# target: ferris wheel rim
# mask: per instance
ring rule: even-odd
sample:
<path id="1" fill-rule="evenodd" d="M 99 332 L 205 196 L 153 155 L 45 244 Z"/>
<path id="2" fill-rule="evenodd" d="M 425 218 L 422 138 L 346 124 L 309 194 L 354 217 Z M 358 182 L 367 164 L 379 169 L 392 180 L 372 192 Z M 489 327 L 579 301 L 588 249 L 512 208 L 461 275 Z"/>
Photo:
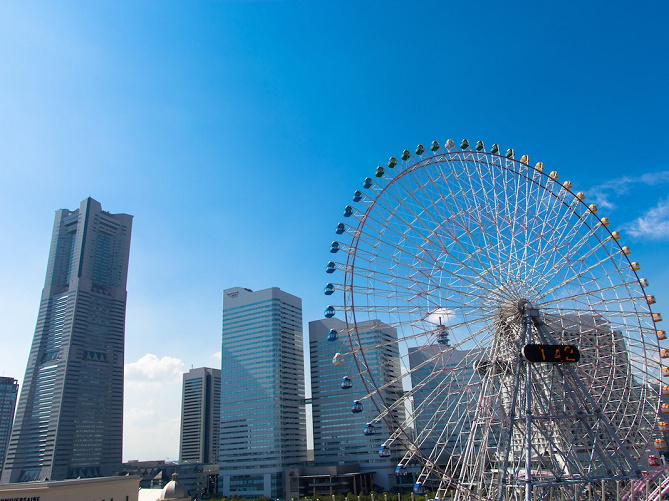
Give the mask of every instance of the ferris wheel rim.
<path id="1" fill-rule="evenodd" d="M 356 262 L 363 224 L 366 220 L 379 199 L 386 193 L 392 185 L 414 171 L 439 162 L 447 162 L 453 159 L 464 160 L 460 157 L 466 153 L 476 157 L 472 162 L 478 162 L 481 157 L 501 159 L 504 163 L 496 166 L 518 176 L 524 176 L 526 180 L 534 183 L 541 189 L 548 191 L 546 187 L 533 178 L 537 173 L 542 175 L 544 180 L 549 179 L 554 182 L 552 176 L 525 163 L 518 160 L 486 152 L 469 152 L 452 151 L 437 155 L 427 155 L 399 172 L 388 180 L 376 193 L 373 199 L 368 205 L 358 224 L 351 238 L 351 251 L 347 252 L 346 264 L 344 271 L 344 302 L 345 320 L 349 337 L 349 345 L 351 352 L 357 355 L 353 357 L 359 373 L 368 372 L 369 382 L 362 377 L 366 391 L 371 395 L 378 386 L 369 368 L 364 350 L 355 346 L 355 335 L 357 339 L 357 343 L 360 348 L 362 343 L 357 327 L 359 322 L 357 317 L 358 311 L 356 307 L 354 282 L 358 268 Z M 640 277 L 633 268 L 632 263 L 627 255 L 621 255 L 631 269 L 635 280 L 629 283 L 622 284 L 626 289 L 634 311 L 630 312 L 630 316 L 638 319 L 640 315 L 653 316 L 651 305 L 636 300 L 631 294 L 630 285 L 640 285 Z M 383 414 L 382 418 L 391 429 L 403 429 L 403 424 L 397 419 L 393 413 L 382 413 L 389 407 L 382 393 L 378 392 L 371 400 L 379 413 Z M 602 220 L 597 214 L 585 212 L 582 217 L 572 211 L 579 219 L 587 217 L 595 218 L 595 227 L 606 232 L 606 239 L 611 241 L 617 250 L 622 252 L 623 247 L 608 227 L 602 224 Z M 642 326 L 639 320 L 640 341 L 642 346 L 641 351 L 646 349 L 646 334 L 651 334 L 657 331 L 656 327 L 652 329 Z M 578 200 L 576 204 L 587 210 L 589 206 L 573 192 L 570 187 L 561 186 L 560 190 L 564 190 L 572 196 L 572 200 Z M 527 172 L 531 172 L 532 176 L 511 169 L 506 165 L 510 160 L 513 165 L 519 166 Z M 405 433 L 404 439 L 417 450 L 421 448 Z M 659 345 L 649 338 L 648 346 L 659 350 Z M 431 461 L 418 453 L 418 460 L 424 464 Z M 545 304 L 559 303 L 562 299 L 555 299 L 550 303 Z M 550 196 L 557 200 L 558 196 L 551 191 Z M 585 312 L 596 311 L 589 302 L 590 309 Z M 557 312 L 564 314 L 564 309 L 556 308 Z M 570 206 L 564 202 L 564 197 L 561 203 L 566 207 Z M 617 288 L 620 284 L 611 287 Z M 361 362 L 357 359 L 361 356 Z M 546 293 L 544 297 L 550 294 Z"/>

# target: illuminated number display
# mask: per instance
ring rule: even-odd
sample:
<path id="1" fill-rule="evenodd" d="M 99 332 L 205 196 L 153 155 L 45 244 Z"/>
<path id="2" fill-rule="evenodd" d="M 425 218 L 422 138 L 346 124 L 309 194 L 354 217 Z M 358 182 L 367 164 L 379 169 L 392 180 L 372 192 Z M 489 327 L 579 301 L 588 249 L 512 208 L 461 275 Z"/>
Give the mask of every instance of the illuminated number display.
<path id="1" fill-rule="evenodd" d="M 523 355 L 529 362 L 560 363 L 577 363 L 580 359 L 580 354 L 577 347 L 572 345 L 558 345 L 536 344 L 527 344 L 522 351 Z"/>

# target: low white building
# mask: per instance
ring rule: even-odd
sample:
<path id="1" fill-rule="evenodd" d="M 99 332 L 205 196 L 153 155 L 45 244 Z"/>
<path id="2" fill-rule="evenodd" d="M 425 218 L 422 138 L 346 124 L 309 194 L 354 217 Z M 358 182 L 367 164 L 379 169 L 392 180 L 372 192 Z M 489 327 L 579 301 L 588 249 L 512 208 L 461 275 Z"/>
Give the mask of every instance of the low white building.
<path id="1" fill-rule="evenodd" d="M 44 481 L 6 484 L 0 485 L 0 501 L 132 501 L 138 501 L 139 482 L 140 476 L 118 476 L 54 481 Z"/>
<path id="2" fill-rule="evenodd" d="M 161 501 L 165 500 L 174 501 L 191 501 L 191 498 L 186 488 L 177 478 L 177 474 L 175 472 L 172 476 L 172 480 L 166 484 L 164 488 L 160 489 L 140 489 L 139 492 L 138 501 Z"/>

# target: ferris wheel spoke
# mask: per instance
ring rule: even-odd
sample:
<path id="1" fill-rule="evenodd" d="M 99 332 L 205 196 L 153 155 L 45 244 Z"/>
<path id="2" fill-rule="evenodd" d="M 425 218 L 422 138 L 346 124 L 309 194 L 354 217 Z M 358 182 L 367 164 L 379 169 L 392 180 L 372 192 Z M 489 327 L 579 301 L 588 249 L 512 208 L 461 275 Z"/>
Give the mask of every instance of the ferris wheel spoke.
<path id="1" fill-rule="evenodd" d="M 484 228 L 484 218 L 479 208 L 478 199 L 476 195 L 476 189 L 473 182 L 474 178 L 470 174 L 468 169 L 463 169 L 469 183 L 468 185 L 462 182 L 461 176 L 455 176 L 460 193 L 467 192 L 472 194 L 471 200 L 467 197 L 456 197 L 450 183 L 447 184 L 449 192 L 447 197 L 442 196 L 440 200 L 446 210 L 452 205 L 460 210 L 455 211 L 451 210 L 451 213 L 461 213 L 460 204 L 461 199 L 469 206 L 467 212 L 481 230 Z M 480 241 L 474 242 L 474 249 L 468 248 L 468 250 L 473 256 L 480 252 L 483 256 L 484 262 L 479 259 L 479 264 L 485 266 L 486 263 L 491 263 L 498 262 L 493 253 L 494 247 L 491 242 L 485 239 L 486 231 L 480 231 L 480 237 L 482 237 L 483 245 Z M 439 171 L 445 179 L 447 176 L 446 171 L 439 165 Z M 486 189 L 481 186 L 483 193 L 487 194 Z M 446 220 L 446 215 L 442 217 Z"/>
<path id="2" fill-rule="evenodd" d="M 527 248 L 537 247 L 533 257 L 532 262 L 529 266 L 533 279 L 537 281 L 537 287 L 542 288 L 548 283 L 561 267 L 569 255 L 576 255 L 583 244 L 587 242 L 591 234 L 587 232 L 579 241 L 573 242 L 584 223 L 584 219 L 578 218 L 574 221 L 570 218 L 564 218 L 564 223 L 561 227 L 570 229 L 569 233 L 565 234 L 558 228 L 547 235 L 543 233 L 543 228 L 535 237 L 527 242 Z"/>
<path id="3" fill-rule="evenodd" d="M 596 227 L 594 227 L 577 242 L 573 242 L 570 246 L 566 247 L 567 252 L 561 255 L 556 252 L 552 255 L 558 259 L 547 261 L 542 271 L 538 276 L 544 278 L 540 283 L 541 287 L 545 287 L 559 272 L 570 268 L 577 255 L 579 261 L 584 261 L 600 251 L 606 252 L 604 245 L 610 243 L 610 239 L 600 241 L 585 252 L 579 254 L 583 246 L 588 243 Z M 551 293 L 550 289 L 547 293 Z M 611 257 L 613 254 L 609 254 Z"/>
<path id="4" fill-rule="evenodd" d="M 474 214 L 474 208 L 470 206 L 468 209 L 460 205 L 454 197 L 449 183 L 445 183 L 450 191 L 450 197 L 447 197 L 440 193 L 439 200 L 446 208 L 451 208 L 451 219 L 459 215 L 463 220 L 462 226 L 466 226 L 466 222 L 476 218 L 471 215 Z M 463 255 L 473 258 L 474 262 L 478 265 L 479 270 L 485 267 L 486 263 L 477 258 L 477 254 L 481 252 L 481 246 L 477 244 L 473 250 L 465 246 L 457 236 L 456 234 L 451 235 L 454 242 L 458 244 L 459 248 L 463 251 Z M 429 217 L 431 217 L 431 221 L 436 228 L 440 228 L 443 224 L 442 220 L 436 219 L 426 207 L 419 203 L 421 214 L 425 214 Z M 443 178 L 446 179 L 446 175 L 442 174 Z M 464 261 L 460 260 L 461 264 Z M 463 217 L 465 215 L 468 217 Z M 427 241 L 432 241 L 428 239 Z"/>
<path id="5" fill-rule="evenodd" d="M 591 291 L 585 291 L 569 296 L 568 300 L 572 301 L 584 298 L 592 298 L 594 295 L 601 296 L 601 300 L 597 302 L 602 305 L 611 304 L 620 305 L 621 301 L 617 296 L 607 298 L 603 295 L 607 293 L 615 293 L 625 286 L 627 282 L 623 282 L 623 284 L 617 284 L 605 286 Z M 536 304 L 543 307 L 550 306 L 565 302 L 567 298 L 561 297 L 557 297 L 553 299 L 543 301 Z M 631 303 L 636 304 L 634 300 L 645 300 L 645 298 L 631 298 Z M 593 284 L 597 284 L 597 280 L 592 280 Z M 638 312 L 635 308 L 635 313 L 639 313 Z"/>
<path id="6" fill-rule="evenodd" d="M 451 342 L 452 348 L 458 348 L 472 342 L 476 342 L 476 348 L 485 342 L 486 338 L 482 336 L 490 331 L 489 324 L 481 319 L 476 318 L 453 323 L 448 328 L 452 330 L 458 330 L 463 329 L 468 330 L 471 326 L 475 326 L 483 323 L 484 325 L 478 327 L 467 335 L 459 339 L 454 340 L 455 343 Z M 403 336 L 393 341 L 380 342 L 374 346 L 380 347 L 391 346 L 397 344 L 421 340 L 434 335 L 434 329 L 419 329 L 418 333 L 407 335 L 406 332 L 407 322 L 399 322 L 394 324 L 386 324 L 390 327 L 397 329 Z M 353 340 L 355 335 L 355 329 L 349 329 L 350 335 L 350 339 Z M 363 349 L 358 347 L 347 354 L 355 354 Z M 409 323 L 409 328 L 413 327 L 413 323 Z M 359 340 L 355 344 L 361 346 Z"/>
<path id="7" fill-rule="evenodd" d="M 455 271 L 448 269 L 442 267 L 438 259 L 427 250 L 422 248 L 418 254 L 410 254 L 408 249 L 404 249 L 397 244 L 386 244 L 383 249 L 376 247 L 374 254 L 371 249 L 355 246 L 356 258 L 361 258 L 368 262 L 377 262 L 385 260 L 389 263 L 401 263 L 399 256 L 410 256 L 418 262 L 425 265 L 425 271 L 436 268 L 441 272 L 459 280 L 457 281 L 464 281 L 462 276 Z M 473 276 L 467 280 L 473 285 L 476 279 L 488 282 L 487 274 L 482 273 L 480 270 L 472 268 L 458 259 L 452 254 L 450 254 L 458 266 L 458 271 L 465 271 L 470 272 Z M 391 249 L 398 254 L 392 254 L 386 250 L 386 248 Z M 360 235 L 356 243 L 365 241 Z M 425 253 L 429 259 L 418 257 Z"/>
<path id="8" fill-rule="evenodd" d="M 579 222 L 572 223 L 569 219 L 565 218 L 564 226 L 569 225 L 573 233 L 567 235 L 563 235 L 559 224 L 554 221 L 552 223 L 544 219 L 541 221 L 539 229 L 534 236 L 530 235 L 527 239 L 525 246 L 527 248 L 537 248 L 532 257 L 528 256 L 528 262 L 527 269 L 529 270 L 527 276 L 531 276 L 532 280 L 536 282 L 536 286 L 539 290 L 543 287 L 545 283 L 551 279 L 551 273 L 555 268 L 555 262 L 560 259 L 561 251 L 568 251 L 573 245 L 569 237 L 579 229 Z M 550 212 L 552 205 L 546 202 L 546 210 Z M 554 227 L 549 231 L 546 227 L 549 224 Z M 552 201 L 557 197 L 551 197 Z"/>
<path id="9" fill-rule="evenodd" d="M 421 273 L 418 275 L 412 276 L 410 285 L 420 289 L 412 294 L 417 297 L 424 294 L 426 290 L 444 291 L 448 293 L 461 295 L 466 294 L 472 297 L 477 298 L 483 302 L 490 297 L 490 294 L 484 296 L 480 288 L 473 289 L 471 286 L 475 284 L 470 283 L 468 288 L 461 287 L 456 288 L 448 284 L 442 283 L 438 286 L 431 282 L 427 274 Z M 381 283 L 384 287 L 391 282 L 402 283 L 400 280 L 396 280 L 395 276 L 382 271 L 378 271 L 368 268 L 364 268 L 359 264 L 355 266 L 355 273 L 362 278 Z M 399 272 L 407 276 L 413 272 L 413 267 L 407 267 L 403 268 L 394 268 Z M 402 289 L 412 291 L 409 285 L 404 285 Z M 343 288 L 344 284 L 334 283 L 335 287 Z M 417 276 L 425 276 L 425 281 L 418 279 Z M 394 291 L 399 289 L 399 284 L 397 289 L 388 289 Z M 366 287 L 373 288 L 373 284 Z"/>
<path id="10" fill-rule="evenodd" d="M 595 270 L 600 269 L 604 269 L 603 267 L 605 263 L 609 262 L 610 258 L 608 254 L 604 256 L 596 259 L 598 260 L 586 266 L 586 267 L 573 272 L 570 276 L 566 277 L 560 282 L 540 295 L 537 299 L 542 300 L 543 298 L 553 294 L 557 291 L 564 288 L 578 280 L 580 281 L 589 275 Z M 620 273 L 620 270 L 616 270 L 616 273 Z"/>
<path id="11" fill-rule="evenodd" d="M 423 362 L 422 363 L 408 369 L 407 372 L 402 372 L 394 378 L 391 378 L 384 384 L 377 386 L 371 394 L 394 387 L 396 383 L 420 371 L 425 367 L 440 360 L 444 361 L 444 357 L 451 357 L 455 349 L 450 347 L 448 350 L 440 351 Z M 426 385 L 430 383 L 432 377 L 437 377 L 444 372 L 433 371 L 431 377 L 425 379 L 420 385 L 416 385 L 412 390 L 404 393 L 404 399 L 408 398 L 412 396 Z M 385 366 L 389 366 L 394 365 L 395 361 L 392 359 L 374 366 L 367 366 L 365 371 L 374 371 Z M 386 344 L 376 346 L 388 346 L 387 342 Z M 458 368 L 463 371 L 463 366 Z M 431 397 L 427 397 L 428 401 Z M 449 360 L 450 358 L 445 359 Z"/>

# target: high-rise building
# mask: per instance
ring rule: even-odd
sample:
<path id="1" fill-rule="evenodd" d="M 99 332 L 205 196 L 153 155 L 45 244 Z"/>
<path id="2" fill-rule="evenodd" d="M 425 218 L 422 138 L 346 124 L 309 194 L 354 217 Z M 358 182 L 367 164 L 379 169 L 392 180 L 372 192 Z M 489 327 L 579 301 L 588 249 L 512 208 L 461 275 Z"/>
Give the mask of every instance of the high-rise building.
<path id="1" fill-rule="evenodd" d="M 87 197 L 75 212 L 63 209 L 56 212 L 46 276 L 36 327 L 2 477 L 2 483 L 107 476 L 119 471 L 122 459 L 123 393 L 126 286 L 132 215 L 106 213 L 97 201 Z"/>
<path id="2" fill-rule="evenodd" d="M 219 453 L 220 421 L 221 371 L 217 369 L 203 367 L 192 369 L 187 373 L 183 374 L 183 388 L 179 461 L 184 462 L 218 463 Z"/>
<path id="3" fill-rule="evenodd" d="M 306 461 L 306 428 L 305 424 L 302 310 L 301 299 L 274 287 L 254 292 L 249 289 L 237 287 L 224 290 L 223 299 L 221 394 L 220 493 L 226 496 L 237 494 L 245 497 L 264 496 L 283 499 L 297 496 L 296 476 L 287 469 Z"/>
<path id="4" fill-rule="evenodd" d="M 18 390 L 18 381 L 10 377 L 0 377 L 0 473 L 2 472 L 3 466 L 13 422 Z"/>
<path id="5" fill-rule="evenodd" d="M 465 350 L 454 349 L 445 344 L 435 344 L 430 346 L 410 347 L 408 351 L 413 393 L 413 404 L 415 435 L 415 443 L 424 451 L 430 451 L 436 448 L 438 452 L 432 457 L 435 461 L 445 464 L 452 455 L 462 454 L 467 441 L 474 417 L 472 410 L 476 408 L 476 403 L 480 397 L 481 385 L 481 378 L 476 369 L 481 355 L 481 349 Z"/>
<path id="6" fill-rule="evenodd" d="M 331 318 L 309 322 L 312 403 L 314 451 L 314 464 L 322 466 L 331 465 L 359 464 L 361 472 L 374 471 L 374 488 L 388 490 L 396 484 L 395 469 L 404 452 L 399 441 L 392 445 L 390 457 L 381 458 L 378 451 L 390 435 L 390 431 L 384 421 L 373 423 L 375 434 L 365 435 L 365 425 L 378 417 L 378 411 L 371 401 L 366 400 L 360 413 L 352 413 L 352 402 L 365 396 L 367 391 L 358 375 L 358 369 L 350 356 L 342 365 L 334 366 L 332 360 L 336 351 L 344 351 L 341 347 L 342 339 L 346 337 L 346 324 L 339 319 Z M 365 347 L 364 356 L 377 388 L 381 388 L 381 396 L 388 407 L 392 406 L 403 394 L 396 329 L 379 321 L 369 321 L 356 324 L 361 346 Z M 405 416 L 405 408 L 399 405 L 393 412 L 398 423 L 403 423 Z M 334 342 L 327 341 L 330 330 L 338 331 L 338 340 Z M 353 387 L 346 389 L 342 388 L 342 378 L 348 378 Z"/>

